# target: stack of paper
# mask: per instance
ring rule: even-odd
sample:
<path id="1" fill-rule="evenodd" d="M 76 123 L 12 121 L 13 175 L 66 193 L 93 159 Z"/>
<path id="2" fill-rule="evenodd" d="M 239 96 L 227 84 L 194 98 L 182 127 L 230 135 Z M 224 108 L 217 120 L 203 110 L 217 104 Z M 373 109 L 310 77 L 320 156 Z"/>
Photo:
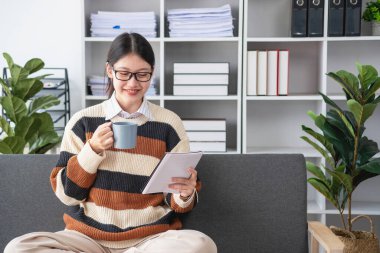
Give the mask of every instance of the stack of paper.
<path id="1" fill-rule="evenodd" d="M 105 96 L 106 94 L 106 89 L 107 79 L 105 76 L 101 76 L 93 75 L 88 77 L 88 85 L 90 93 L 95 96 Z"/>
<path id="2" fill-rule="evenodd" d="M 131 33 L 133 32 L 138 33 L 145 37 L 157 37 L 156 28 L 156 18 L 154 12 L 111 12 L 99 11 L 95 14 L 91 14 L 91 37 L 113 37 L 125 32 Z"/>
<path id="3" fill-rule="evenodd" d="M 231 6 L 228 4 L 217 8 L 201 8 L 179 9 L 174 9 L 168 10 L 169 33 L 170 37 L 233 37 L 233 27 L 231 10 Z"/>

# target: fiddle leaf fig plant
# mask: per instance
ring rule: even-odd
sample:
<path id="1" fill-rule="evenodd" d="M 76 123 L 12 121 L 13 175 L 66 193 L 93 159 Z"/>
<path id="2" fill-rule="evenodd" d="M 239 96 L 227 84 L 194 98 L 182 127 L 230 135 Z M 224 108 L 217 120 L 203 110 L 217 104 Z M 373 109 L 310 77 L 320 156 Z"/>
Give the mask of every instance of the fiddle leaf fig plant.
<path id="1" fill-rule="evenodd" d="M 308 143 L 324 157 L 326 164 L 318 165 L 308 161 L 306 165 L 308 171 L 315 176 L 308 179 L 308 181 L 313 187 L 326 197 L 339 211 L 343 227 L 352 232 L 352 227 L 351 223 L 352 219 L 352 194 L 361 182 L 380 174 L 380 158 L 373 157 L 379 152 L 378 144 L 374 141 L 365 136 L 365 124 L 372 115 L 380 101 L 380 96 L 375 94 L 380 88 L 380 78 L 376 69 L 370 65 L 363 65 L 356 63 L 358 76 L 344 70 L 326 74 L 341 86 L 346 97 L 346 108 L 342 108 L 326 95 L 320 93 L 325 103 L 331 107 L 326 115 L 317 115 L 313 112 L 309 110 L 308 114 L 312 119 L 317 127 L 320 131 L 317 132 L 306 126 L 302 125 L 302 130 L 313 138 L 302 136 L 301 138 Z M 344 218 L 343 213 L 347 206 L 348 213 L 347 224 Z"/>
<path id="2" fill-rule="evenodd" d="M 31 59 L 22 67 L 14 63 L 12 57 L 7 53 L 2 53 L 7 63 L 10 77 L 5 80 L 0 78 L 0 82 L 3 90 L 0 102 L 3 112 L 0 116 L 0 153 L 5 154 L 21 154 L 25 153 L 34 154 L 40 154 L 45 153 L 61 141 L 61 137 L 54 131 L 54 124 L 50 114 L 44 110 L 60 103 L 59 99 L 53 95 L 41 96 L 37 95 L 43 89 L 43 84 L 41 80 L 49 75 L 44 75 L 33 77 L 28 76 L 40 70 L 44 67 L 44 63 L 41 59 L 35 58 Z"/>

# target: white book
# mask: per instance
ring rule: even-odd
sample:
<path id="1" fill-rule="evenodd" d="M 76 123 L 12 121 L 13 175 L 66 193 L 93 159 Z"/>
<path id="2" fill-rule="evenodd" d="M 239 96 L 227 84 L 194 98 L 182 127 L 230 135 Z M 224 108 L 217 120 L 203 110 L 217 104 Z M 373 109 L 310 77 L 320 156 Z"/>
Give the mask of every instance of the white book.
<path id="1" fill-rule="evenodd" d="M 202 86 L 196 85 L 174 85 L 173 88 L 173 95 L 194 96 L 206 95 L 215 96 L 227 96 L 228 94 L 228 86 L 224 85 L 218 85 L 206 86 L 200 85 Z"/>
<path id="2" fill-rule="evenodd" d="M 267 55 L 268 55 L 267 51 L 260 51 L 258 52 L 258 56 L 257 79 L 257 95 L 267 95 Z"/>
<path id="3" fill-rule="evenodd" d="M 216 152 L 226 152 L 226 142 L 190 142 L 190 150 L 193 151 Z"/>
<path id="4" fill-rule="evenodd" d="M 257 50 L 253 51 L 248 51 L 247 58 L 247 95 L 251 95 L 253 96 L 257 95 L 257 58 L 258 54 Z"/>
<path id="5" fill-rule="evenodd" d="M 228 74 L 229 72 L 229 63 L 174 63 L 173 70 L 174 73 L 177 74 L 196 73 L 201 74 L 203 73 L 206 74 L 215 73 Z"/>
<path id="6" fill-rule="evenodd" d="M 189 139 L 189 141 L 226 141 L 226 132 L 224 131 L 187 131 L 187 135 Z"/>
<path id="7" fill-rule="evenodd" d="M 267 95 L 276 96 L 277 94 L 277 88 L 278 68 L 278 50 L 270 50 L 268 51 L 267 64 Z"/>
<path id="8" fill-rule="evenodd" d="M 161 192 L 170 193 L 178 193 L 178 191 L 173 189 L 169 188 L 169 185 L 173 183 L 171 178 L 174 177 L 189 178 L 190 174 L 188 171 L 189 167 L 195 168 L 202 156 L 202 152 L 190 152 L 188 153 L 166 153 L 164 157 L 157 166 L 150 177 L 150 178 L 142 193 L 145 194 Z"/>
<path id="9" fill-rule="evenodd" d="M 221 85 L 228 85 L 229 74 L 174 74 L 174 85 L 195 85 L 199 84 L 203 85 L 214 85 L 212 84 Z"/>
<path id="10" fill-rule="evenodd" d="M 183 119 L 182 121 L 184 125 L 186 131 L 226 131 L 226 120 L 224 119 Z"/>
<path id="11" fill-rule="evenodd" d="M 288 91 L 289 71 L 289 50 L 281 50 L 280 52 L 279 50 L 278 69 L 278 95 L 288 95 Z"/>

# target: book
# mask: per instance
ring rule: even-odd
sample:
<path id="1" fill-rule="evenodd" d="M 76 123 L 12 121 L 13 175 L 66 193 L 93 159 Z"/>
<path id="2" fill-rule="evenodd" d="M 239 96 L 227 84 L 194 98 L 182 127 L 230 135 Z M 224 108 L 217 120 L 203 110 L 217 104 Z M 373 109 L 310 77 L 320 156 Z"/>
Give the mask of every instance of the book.
<path id="1" fill-rule="evenodd" d="M 267 95 L 275 96 L 277 95 L 277 91 L 278 71 L 278 50 L 270 50 L 268 51 L 267 70 Z"/>
<path id="2" fill-rule="evenodd" d="M 307 33 L 309 37 L 322 37 L 323 35 L 324 19 L 324 1 L 308 0 L 309 1 L 308 6 L 308 17 L 307 22 L 308 24 Z"/>
<path id="3" fill-rule="evenodd" d="M 187 134 L 189 141 L 224 141 L 225 143 L 226 139 L 226 132 L 224 131 L 187 131 Z"/>
<path id="4" fill-rule="evenodd" d="M 257 94 L 257 59 L 258 51 L 256 50 L 252 51 L 248 51 L 247 58 L 247 95 L 252 96 L 258 95 Z"/>
<path id="5" fill-rule="evenodd" d="M 277 90 L 278 95 L 288 95 L 288 91 L 289 73 L 289 50 L 281 50 L 279 51 L 278 64 L 278 92 Z"/>
<path id="6" fill-rule="evenodd" d="M 257 95 L 267 95 L 267 55 L 268 55 L 267 51 L 260 51 L 258 52 L 258 56 L 257 79 Z"/>
<path id="7" fill-rule="evenodd" d="M 175 153 L 170 153 L 168 152 L 159 163 L 154 170 L 151 175 L 145 187 L 142 192 L 143 194 L 158 193 L 164 192 L 165 193 L 179 193 L 177 190 L 169 188 L 169 185 L 173 183 L 171 178 L 176 177 L 189 178 L 190 175 L 187 168 L 191 167 L 195 169 L 202 156 L 202 152 Z"/>
<path id="8" fill-rule="evenodd" d="M 361 32 L 361 13 L 362 0 L 358 0 L 354 1 L 346 1 L 345 12 L 345 26 L 344 30 L 345 36 L 360 36 Z"/>
<path id="9" fill-rule="evenodd" d="M 190 142 L 190 150 L 193 151 L 216 152 L 226 152 L 226 142 Z"/>
<path id="10" fill-rule="evenodd" d="M 226 131 L 226 120 L 224 119 L 183 119 L 182 121 L 184 125 L 186 131 Z"/>
<path id="11" fill-rule="evenodd" d="M 204 74 L 211 74 L 209 73 L 218 74 L 216 73 L 224 74 L 228 74 L 229 72 L 229 63 L 174 63 L 173 68 L 174 75 L 175 74 L 189 74 L 193 73 Z"/>
<path id="12" fill-rule="evenodd" d="M 186 95 L 190 96 L 197 95 L 210 95 L 214 96 L 218 95 L 219 96 L 228 95 L 228 86 L 222 85 L 224 86 L 218 85 L 209 86 L 197 85 L 174 85 L 173 88 L 173 95 Z"/>
<path id="13" fill-rule="evenodd" d="M 292 1 L 292 7 L 291 28 L 291 36 L 294 37 L 306 37 L 307 33 L 307 17 L 308 1 L 304 0 L 305 1 L 293 0 Z"/>
<path id="14" fill-rule="evenodd" d="M 187 85 L 185 84 L 192 85 L 200 84 L 211 85 L 215 84 L 222 85 L 228 85 L 229 74 L 174 74 L 174 82 L 173 80 L 174 85 Z"/>
<path id="15" fill-rule="evenodd" d="M 329 4 L 328 13 L 328 35 L 331 36 L 343 36 L 344 34 L 344 7 L 345 3 L 344 1 L 328 0 Z"/>

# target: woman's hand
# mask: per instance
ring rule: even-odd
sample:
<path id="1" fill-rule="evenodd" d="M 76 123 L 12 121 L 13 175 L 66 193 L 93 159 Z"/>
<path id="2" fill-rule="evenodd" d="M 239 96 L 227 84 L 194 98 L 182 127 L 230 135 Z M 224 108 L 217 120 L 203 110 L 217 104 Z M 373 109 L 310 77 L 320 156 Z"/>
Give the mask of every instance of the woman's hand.
<path id="1" fill-rule="evenodd" d="M 197 180 L 197 172 L 194 168 L 189 168 L 188 171 L 191 175 L 189 178 L 182 178 L 176 177 L 172 178 L 172 182 L 174 182 L 174 183 L 169 185 L 169 188 L 174 189 L 180 192 L 180 194 L 181 198 L 185 199 L 191 196 L 193 193 L 195 189 Z"/>
<path id="2" fill-rule="evenodd" d="M 113 135 L 112 127 L 111 126 L 112 122 L 107 122 L 103 124 L 98 126 L 98 127 L 95 131 L 92 137 L 89 141 L 89 143 L 94 152 L 99 153 L 103 152 L 103 151 L 112 147 L 114 142 Z"/>

